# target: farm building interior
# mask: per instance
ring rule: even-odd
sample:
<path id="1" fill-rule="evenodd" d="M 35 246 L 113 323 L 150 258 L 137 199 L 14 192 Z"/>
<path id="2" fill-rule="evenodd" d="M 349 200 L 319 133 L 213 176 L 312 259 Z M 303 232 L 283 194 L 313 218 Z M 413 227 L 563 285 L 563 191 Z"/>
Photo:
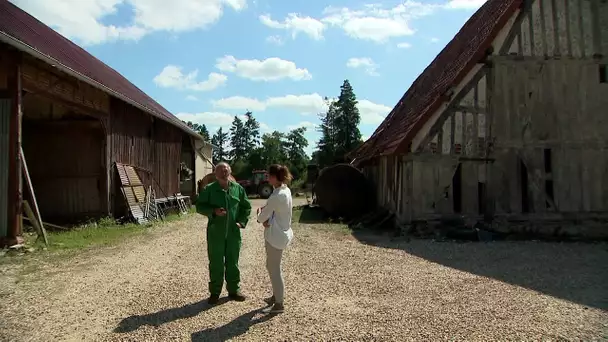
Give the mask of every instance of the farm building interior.
<path id="1" fill-rule="evenodd" d="M 107 212 L 104 199 L 105 179 L 105 133 L 101 121 L 55 102 L 48 98 L 34 93 L 24 92 L 22 99 L 23 112 L 22 123 L 22 147 L 40 213 L 48 222 L 63 223 L 98 218 Z M 28 192 L 24 190 L 24 199 L 28 200 Z"/>

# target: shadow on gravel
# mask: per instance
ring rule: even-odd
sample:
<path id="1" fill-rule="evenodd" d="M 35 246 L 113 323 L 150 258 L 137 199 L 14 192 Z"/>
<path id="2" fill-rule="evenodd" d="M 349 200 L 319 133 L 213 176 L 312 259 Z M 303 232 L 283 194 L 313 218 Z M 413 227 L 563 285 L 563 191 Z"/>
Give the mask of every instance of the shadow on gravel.
<path id="1" fill-rule="evenodd" d="M 158 312 L 145 315 L 134 315 L 122 320 L 114 330 L 115 333 L 126 333 L 134 331 L 145 325 L 152 326 L 159 326 L 174 321 L 186 318 L 190 318 L 210 309 L 214 306 L 208 304 L 206 299 L 201 301 L 180 307 L 163 310 Z M 220 299 L 219 303 L 215 306 L 226 303 L 229 299 L 225 297 Z"/>
<path id="2" fill-rule="evenodd" d="M 551 296 L 602 310 L 608 310 L 608 291 L 606 285 L 608 281 L 608 243 L 567 243 L 520 241 L 504 241 L 487 243 L 473 242 L 435 242 L 431 240 L 408 240 L 404 238 L 393 238 L 389 236 L 376 234 L 367 230 L 356 230 L 351 233 L 362 243 L 380 247 L 402 250 L 410 254 L 444 266 L 526 288 Z"/>
<path id="3" fill-rule="evenodd" d="M 233 339 L 246 333 L 253 325 L 265 322 L 277 316 L 273 314 L 265 314 L 257 319 L 255 315 L 262 314 L 263 307 L 249 312 L 240 316 L 223 326 L 216 328 L 211 328 L 191 334 L 191 342 L 225 341 Z"/>

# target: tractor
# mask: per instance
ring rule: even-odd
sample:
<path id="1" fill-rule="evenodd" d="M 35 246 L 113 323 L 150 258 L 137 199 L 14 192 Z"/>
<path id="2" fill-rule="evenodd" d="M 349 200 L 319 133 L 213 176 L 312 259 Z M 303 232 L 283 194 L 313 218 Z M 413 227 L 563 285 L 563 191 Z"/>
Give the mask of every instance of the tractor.
<path id="1" fill-rule="evenodd" d="M 261 198 L 266 199 L 271 195 L 273 191 L 273 187 L 268 181 L 268 172 L 265 170 L 254 170 L 250 179 L 237 181 L 246 191 L 248 195 L 259 195 Z"/>

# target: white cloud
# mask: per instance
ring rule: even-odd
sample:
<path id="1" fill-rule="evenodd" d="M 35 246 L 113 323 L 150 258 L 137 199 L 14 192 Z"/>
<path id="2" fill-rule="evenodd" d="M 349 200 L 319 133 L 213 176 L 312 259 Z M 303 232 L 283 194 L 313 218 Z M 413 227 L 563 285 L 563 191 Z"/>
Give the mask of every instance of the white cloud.
<path id="1" fill-rule="evenodd" d="M 187 95 L 189 96 L 186 96 L 186 100 L 191 101 L 199 101 L 199 99 L 195 96 L 191 95 Z"/>
<path id="2" fill-rule="evenodd" d="M 412 45 L 411 44 L 406 42 L 401 42 L 403 43 L 398 43 L 397 46 L 398 48 L 403 49 L 408 49 L 412 47 Z"/>
<path id="3" fill-rule="evenodd" d="M 216 108 L 227 110 L 250 110 L 254 112 L 260 112 L 269 109 L 280 109 L 293 111 L 303 115 L 315 115 L 327 111 L 327 104 L 324 98 L 316 93 L 311 94 L 295 95 L 287 95 L 279 97 L 270 97 L 265 100 L 262 100 L 240 96 L 234 96 L 218 100 L 212 101 L 212 105 Z M 365 100 L 359 100 L 357 106 L 360 112 L 362 124 L 376 125 L 382 122 L 392 108 L 384 105 Z"/>
<path id="4" fill-rule="evenodd" d="M 358 10 L 354 10 L 347 8 L 340 9 L 331 7 L 326 8 L 324 12 L 326 16 L 322 20 L 327 24 L 341 28 L 348 35 L 354 38 L 373 41 L 381 43 L 393 38 L 413 35 L 415 31 L 411 26 L 411 20 L 432 14 L 439 6 L 435 4 L 426 4 L 421 2 L 410 0 L 406 1 L 392 8 L 387 9 L 377 5 L 368 5 L 363 8 Z"/>
<path id="5" fill-rule="evenodd" d="M 234 118 L 234 115 L 229 114 L 221 112 L 204 112 L 200 113 L 179 113 L 175 115 L 181 120 L 201 124 L 205 124 L 212 134 L 221 126 L 224 130 L 228 130 Z"/>
<path id="6" fill-rule="evenodd" d="M 381 123 L 387 115 L 392 109 L 392 108 L 381 104 L 377 104 L 368 100 L 360 100 L 357 107 L 358 107 L 361 117 L 361 124 L 377 125 Z"/>
<path id="7" fill-rule="evenodd" d="M 377 66 L 376 63 L 370 58 L 367 57 L 363 58 L 352 58 L 348 59 L 346 65 L 348 68 L 357 69 L 364 69 L 367 74 L 373 76 L 378 76 L 377 70 Z"/>
<path id="8" fill-rule="evenodd" d="M 233 97 L 224 98 L 217 100 L 212 100 L 212 105 L 217 108 L 238 110 L 262 111 L 266 109 L 266 104 L 263 102 L 256 99 L 240 96 L 231 96 Z"/>
<path id="9" fill-rule="evenodd" d="M 291 33 L 294 38 L 300 33 L 305 34 L 316 40 L 322 39 L 325 30 L 329 27 L 335 27 L 341 29 L 349 36 L 353 38 L 382 43 L 395 38 L 414 35 L 417 31 L 411 26 L 414 20 L 433 14 L 440 10 L 466 10 L 477 9 L 487 0 L 446 0 L 442 3 L 431 3 L 420 0 L 406 0 L 392 8 L 376 4 L 370 4 L 355 8 L 344 8 L 328 7 L 323 11 L 323 16 L 318 19 L 293 13 L 288 14 L 283 21 L 273 20 L 270 15 L 261 15 L 260 20 L 263 24 L 271 28 L 284 30 Z"/>
<path id="10" fill-rule="evenodd" d="M 284 30 L 290 33 L 294 40 L 299 33 L 304 34 L 315 40 L 319 40 L 323 39 L 323 33 L 326 27 L 324 23 L 308 16 L 302 17 L 295 13 L 291 13 L 281 22 L 272 19 L 270 15 L 266 14 L 259 17 L 260 21 L 266 26 L 271 28 Z"/>
<path id="11" fill-rule="evenodd" d="M 197 81 L 198 71 L 197 69 L 185 75 L 180 67 L 173 65 L 168 65 L 152 80 L 159 86 L 165 88 L 187 89 L 197 91 L 208 91 L 213 90 L 225 84 L 227 80 L 227 76 L 217 73 L 209 73 L 207 80 L 201 81 Z"/>
<path id="12" fill-rule="evenodd" d="M 241 77 L 256 81 L 276 81 L 287 78 L 295 81 L 310 80 L 312 77 L 308 70 L 304 68 L 298 68 L 294 62 L 285 60 L 275 57 L 268 58 L 263 60 L 254 59 L 250 60 L 239 60 L 232 56 L 228 55 L 217 60 L 216 67 L 221 71 L 234 73 Z"/>
<path id="13" fill-rule="evenodd" d="M 267 99 L 266 102 L 267 107 L 272 107 L 290 109 L 305 115 L 314 115 L 324 111 L 328 107 L 323 97 L 316 93 L 312 94 L 298 95 L 288 95 L 280 97 L 272 97 Z"/>
<path id="14" fill-rule="evenodd" d="M 217 22 L 223 14 L 223 10 L 226 5 L 236 10 L 243 10 L 246 6 L 246 0 L 172 0 L 169 6 L 162 0 L 42 0 L 10 0 L 18 6 L 70 39 L 75 39 L 85 45 L 92 45 L 117 40 L 137 40 L 150 33 L 158 31 L 180 32 L 206 28 Z M 132 16 L 127 24 L 120 26 L 103 24 L 103 18 L 115 14 L 121 5 L 128 5 Z"/>
<path id="15" fill-rule="evenodd" d="M 477 9 L 483 5 L 486 1 L 487 0 L 451 0 L 446 4 L 446 8 L 451 9 Z"/>
<path id="16" fill-rule="evenodd" d="M 286 126 L 287 131 L 289 131 L 303 127 L 306 128 L 307 133 L 308 132 L 310 131 L 314 131 L 318 125 L 312 122 L 308 121 L 302 121 L 297 124 L 293 125 L 290 125 Z"/>
<path id="17" fill-rule="evenodd" d="M 269 36 L 266 38 L 266 42 L 276 45 L 282 45 L 284 44 L 283 40 L 280 36 L 276 35 L 272 35 L 274 36 Z"/>
<path id="18" fill-rule="evenodd" d="M 260 100 L 253 98 L 238 96 L 234 96 L 212 101 L 212 105 L 217 108 L 235 110 L 265 111 L 268 108 L 280 108 L 295 111 L 303 115 L 317 114 L 326 110 L 327 106 L 323 97 L 316 93 L 311 94 L 297 95 L 289 95 L 278 97 L 270 97 L 265 100 Z"/>
<path id="19" fill-rule="evenodd" d="M 433 43 L 438 43 L 440 40 L 438 38 L 434 37 L 430 39 L 430 42 Z"/>

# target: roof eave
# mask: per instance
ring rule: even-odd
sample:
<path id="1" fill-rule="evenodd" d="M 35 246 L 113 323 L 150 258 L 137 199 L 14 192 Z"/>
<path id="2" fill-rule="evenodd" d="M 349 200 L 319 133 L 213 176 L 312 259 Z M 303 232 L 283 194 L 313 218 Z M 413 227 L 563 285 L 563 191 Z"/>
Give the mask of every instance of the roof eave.
<path id="1" fill-rule="evenodd" d="M 147 107 L 133 100 L 86 76 L 78 72 L 63 64 L 54 58 L 44 54 L 33 47 L 9 35 L 5 32 L 0 31 L 0 42 L 7 44 L 21 51 L 41 60 L 67 74 L 100 90 L 125 102 L 130 104 L 143 111 L 155 117 L 176 127 L 195 138 L 202 139 L 202 136 L 192 130 L 187 130 Z"/>

